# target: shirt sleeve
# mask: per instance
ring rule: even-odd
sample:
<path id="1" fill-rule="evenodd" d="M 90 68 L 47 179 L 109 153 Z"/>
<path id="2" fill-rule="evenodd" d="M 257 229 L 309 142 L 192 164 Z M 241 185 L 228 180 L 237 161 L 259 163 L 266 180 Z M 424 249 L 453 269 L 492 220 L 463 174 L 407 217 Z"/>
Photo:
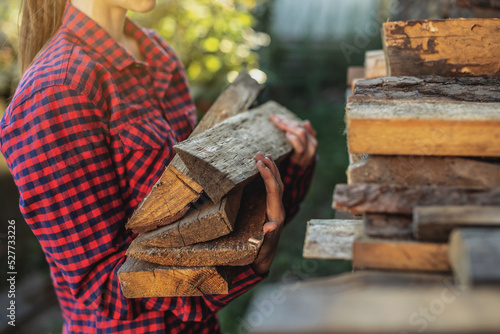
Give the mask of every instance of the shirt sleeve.
<path id="1" fill-rule="evenodd" d="M 283 200 L 286 216 L 285 223 L 290 222 L 296 215 L 300 208 L 300 204 L 306 196 L 310 186 L 314 172 L 317 160 L 317 156 L 316 155 L 308 166 L 304 168 L 294 163 L 288 157 L 280 166 L 280 171 L 284 186 Z"/>
<path id="2" fill-rule="evenodd" d="M 126 217 L 121 192 L 109 148 L 110 136 L 103 111 L 82 94 L 64 86 L 53 86 L 37 92 L 21 105 L 10 111 L 7 120 L 2 120 L 2 149 L 20 192 L 20 207 L 23 215 L 38 239 L 46 255 L 57 268 L 57 275 L 53 275 L 59 288 L 66 289 L 79 302 L 96 311 L 102 316 L 114 319 L 131 320 L 147 310 L 170 311 L 184 321 L 200 321 L 258 283 L 262 278 L 254 273 L 249 266 L 241 267 L 228 295 L 216 296 L 128 299 L 123 296 L 119 284 L 117 271 L 125 260 L 125 252 L 132 240 L 131 234 L 125 230 Z"/>

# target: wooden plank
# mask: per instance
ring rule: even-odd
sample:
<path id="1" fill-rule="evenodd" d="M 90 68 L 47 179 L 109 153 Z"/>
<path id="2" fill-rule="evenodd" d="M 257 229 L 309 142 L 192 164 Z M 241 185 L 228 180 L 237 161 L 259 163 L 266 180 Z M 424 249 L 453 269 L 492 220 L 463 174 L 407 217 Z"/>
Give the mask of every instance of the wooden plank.
<path id="1" fill-rule="evenodd" d="M 363 214 L 365 234 L 369 237 L 387 239 L 396 239 L 405 240 L 413 238 L 412 227 L 412 217 L 408 215 L 386 214 L 368 213 Z"/>
<path id="2" fill-rule="evenodd" d="M 181 218 L 189 210 L 189 205 L 199 199 L 203 188 L 190 177 L 189 172 L 182 160 L 175 156 L 148 195 L 144 198 L 125 226 L 136 233 L 149 231 L 161 226 L 169 224 Z M 203 132 L 216 124 L 249 108 L 255 100 L 263 87 L 253 79 L 244 71 L 238 77 L 221 95 L 198 124 L 190 137 Z"/>
<path id="3" fill-rule="evenodd" d="M 450 270 L 448 255 L 448 244 L 428 243 L 410 241 L 363 238 L 357 238 L 353 244 L 353 268 L 360 269 L 373 269 L 396 270 L 419 271 L 432 271 L 445 272 Z"/>
<path id="4" fill-rule="evenodd" d="M 284 132 L 273 124 L 269 119 L 269 115 L 283 115 L 298 121 L 297 117 L 285 108 L 274 102 L 269 102 L 253 110 L 239 114 L 221 123 L 199 135 L 173 146 L 178 155 L 189 168 L 192 179 L 201 185 L 208 196 L 215 202 L 219 202 L 222 197 L 236 187 L 246 184 L 259 174 L 254 157 L 259 152 L 272 155 L 273 159 L 278 161 L 288 155 L 293 149 Z"/>
<path id="5" fill-rule="evenodd" d="M 333 220 L 312 220 L 308 222 L 303 253 L 303 258 L 322 259 L 339 259 L 352 260 L 352 245 L 355 238 L 364 235 L 363 222 L 359 220 L 343 220 L 335 219 Z"/>
<path id="6" fill-rule="evenodd" d="M 231 283 L 239 268 L 221 267 L 172 267 L 155 264 L 132 258 L 128 258 L 121 267 L 118 272 L 121 289 L 125 297 L 130 298 L 166 297 L 187 296 L 201 296 L 207 294 L 227 294 Z"/>
<path id="7" fill-rule="evenodd" d="M 408 156 L 368 156 L 355 163 L 350 165 L 347 172 L 349 184 L 367 183 L 382 184 L 388 184 L 408 186 L 421 186 L 425 185 L 444 186 L 474 187 L 489 188 L 500 188 L 500 163 L 452 157 Z"/>
<path id="8" fill-rule="evenodd" d="M 427 207 L 415 207 L 413 214 L 413 225 L 414 235 L 416 239 L 421 240 L 439 242 L 448 242 L 449 236 L 453 229 L 467 227 L 485 227 L 500 228 L 500 206 L 495 207 L 475 206 L 429 206 Z"/>
<path id="9" fill-rule="evenodd" d="M 350 89 L 353 86 L 354 80 L 359 79 L 364 79 L 365 77 L 364 72 L 365 74 L 365 70 L 363 66 L 349 66 L 347 72 L 347 85 Z"/>
<path id="10" fill-rule="evenodd" d="M 500 76 L 500 19 L 450 19 L 448 20 L 431 20 L 388 22 L 383 24 L 383 43 L 388 63 L 389 72 L 391 76 L 403 76 L 434 75 L 455 77 L 460 76 Z"/>
<path id="11" fill-rule="evenodd" d="M 369 51 L 366 51 L 365 56 L 365 64 L 364 79 L 372 79 L 382 77 L 386 77 L 388 73 L 387 71 L 386 60 L 384 50 L 373 50 Z"/>
<path id="12" fill-rule="evenodd" d="M 187 266 L 191 267 L 204 266 L 239 266 L 253 263 L 260 249 L 263 239 L 263 225 L 266 219 L 266 194 L 264 188 L 260 181 L 250 184 L 245 188 L 235 225 L 234 232 L 214 240 L 183 247 L 164 248 L 144 245 L 134 240 L 125 255 L 154 263 L 171 266 Z"/>
<path id="13" fill-rule="evenodd" d="M 458 6 L 471 7 L 478 7 L 495 9 L 500 10 L 500 0 L 457 0 L 456 3 Z"/>
<path id="14" fill-rule="evenodd" d="M 202 201 L 196 202 L 190 212 L 185 216 L 176 222 L 152 231 L 141 234 L 135 239 L 135 242 L 144 246 L 167 247 L 179 247 L 186 246 L 215 239 L 228 234 L 233 231 L 236 218 L 240 205 L 242 189 L 237 189 L 226 197 L 220 202 L 216 204 L 206 197 L 202 197 Z"/>
<path id="15" fill-rule="evenodd" d="M 453 231 L 450 237 L 449 250 L 449 256 L 451 264 L 456 280 L 459 284 L 464 286 L 487 285 L 493 285 L 498 286 L 500 283 L 500 229 L 476 228 L 478 229 L 458 229 Z"/>
<path id="16" fill-rule="evenodd" d="M 362 184 L 350 185 L 340 184 L 335 187 L 334 202 L 334 209 L 347 210 L 352 213 L 358 214 L 367 212 L 372 213 L 412 214 L 415 207 L 420 206 L 442 206 L 453 205 L 460 206 L 465 205 L 488 206 L 496 206 L 500 205 L 500 188 L 490 189 L 450 187 L 418 186 L 411 187 L 388 185 Z"/>
<path id="17" fill-rule="evenodd" d="M 472 100 L 483 101 L 498 101 L 500 94 L 499 86 L 482 85 L 486 82 L 497 82 L 498 78 L 491 79 L 463 78 L 458 83 L 457 79 L 450 79 L 450 87 L 444 82 L 434 84 L 441 87 L 440 91 L 426 91 L 425 94 L 420 93 L 422 85 L 425 86 L 430 81 L 413 78 L 383 78 L 362 84 L 356 83 L 358 87 L 379 87 L 373 89 L 382 91 L 379 95 L 373 95 L 364 89 L 350 97 L 346 110 L 346 121 L 349 152 L 386 155 L 456 156 L 465 156 L 496 157 L 500 156 L 500 115 L 498 111 L 500 107 L 499 102 L 481 103 L 467 102 Z"/>
<path id="18" fill-rule="evenodd" d="M 500 332 L 500 319 L 497 312 L 500 307 L 500 289 L 491 287 L 479 287 L 473 290 L 462 291 L 453 286 L 453 279 L 447 276 L 399 273 L 361 272 L 357 273 L 284 284 L 267 285 L 256 292 L 241 326 L 245 333 L 266 334 L 397 334 L 405 333 L 448 334 L 491 334 Z"/>
<path id="19" fill-rule="evenodd" d="M 500 102 L 500 78 L 494 77 L 463 77 L 451 78 L 435 76 L 414 77 L 408 76 L 402 77 L 387 77 L 370 80 L 360 80 L 355 83 L 354 94 L 348 101 L 352 103 L 372 102 L 399 103 L 402 101 L 410 102 L 451 102 Z"/>

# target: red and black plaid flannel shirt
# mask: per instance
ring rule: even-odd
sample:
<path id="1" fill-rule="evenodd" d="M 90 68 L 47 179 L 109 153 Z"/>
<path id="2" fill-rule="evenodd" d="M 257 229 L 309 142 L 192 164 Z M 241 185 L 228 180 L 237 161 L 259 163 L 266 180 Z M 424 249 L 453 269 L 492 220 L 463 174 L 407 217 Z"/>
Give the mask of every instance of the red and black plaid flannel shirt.
<path id="1" fill-rule="evenodd" d="M 25 74 L 1 122 L 1 148 L 20 192 L 20 210 L 41 244 L 51 270 L 51 275 L 64 317 L 63 333 L 217 333 L 219 329 L 216 312 L 232 300 L 258 283 L 263 278 L 256 275 L 249 266 L 241 267 L 241 273 L 235 278 L 229 294 L 195 297 L 127 299 L 122 295 L 118 280 L 117 271 L 125 259 L 124 254 L 132 240 L 133 234 L 125 229 L 125 222 L 159 177 L 174 154 L 172 145 L 187 138 L 195 125 L 195 112 L 182 65 L 172 49 L 153 31 L 143 29 L 127 18 L 125 30 L 138 41 L 146 61 L 138 61 L 90 18 L 68 3 L 61 28 L 48 46 Z M 302 171 L 290 165 L 283 178 L 286 185 L 285 206 L 295 211 L 308 188 L 313 168 Z"/>

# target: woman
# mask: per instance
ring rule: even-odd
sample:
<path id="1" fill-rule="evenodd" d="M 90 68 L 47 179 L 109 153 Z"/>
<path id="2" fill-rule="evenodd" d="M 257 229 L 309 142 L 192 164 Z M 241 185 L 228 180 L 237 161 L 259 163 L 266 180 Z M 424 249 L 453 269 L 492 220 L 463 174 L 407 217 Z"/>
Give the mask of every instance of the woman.
<path id="1" fill-rule="evenodd" d="M 272 118 L 277 126 L 285 130 L 295 149 L 284 176 L 285 194 L 278 169 L 271 159 L 261 154 L 256 156 L 258 169 L 264 179 L 267 191 L 267 214 L 269 221 L 264 225 L 265 240 L 261 251 L 252 265 L 242 267 L 228 295 L 207 295 L 202 297 L 126 299 L 122 294 L 118 283 L 117 271 L 125 259 L 124 253 L 135 235 L 125 229 L 125 222 L 159 177 L 174 154 L 172 145 L 187 138 L 195 125 L 195 112 L 182 65 L 173 51 L 154 31 L 145 30 L 126 18 L 127 10 L 146 12 L 155 8 L 155 0 L 46 0 L 24 0 L 20 42 L 20 59 L 24 75 L 13 99 L 1 122 L 1 148 L 20 192 L 20 208 L 25 219 L 40 242 L 51 270 L 51 275 L 64 316 L 63 333 L 217 333 L 219 329 L 216 312 L 237 296 L 248 290 L 264 278 L 272 262 L 286 214 L 282 202 L 294 211 L 305 192 L 313 167 L 316 145 L 314 130 L 308 122 L 303 125 L 278 117 Z"/>

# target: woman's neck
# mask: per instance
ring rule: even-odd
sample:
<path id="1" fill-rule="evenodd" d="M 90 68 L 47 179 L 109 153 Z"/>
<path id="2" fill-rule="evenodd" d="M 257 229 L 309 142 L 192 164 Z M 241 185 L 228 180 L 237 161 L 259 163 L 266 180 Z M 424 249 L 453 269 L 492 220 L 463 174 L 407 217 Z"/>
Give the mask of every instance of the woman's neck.
<path id="1" fill-rule="evenodd" d="M 74 0 L 71 0 L 72 5 L 95 21 L 115 39 L 119 42 L 125 41 L 124 27 L 127 10 L 116 6 L 110 5 L 105 1 Z"/>
<path id="2" fill-rule="evenodd" d="M 124 28 L 127 10 L 118 6 L 111 5 L 104 1 L 76 0 L 71 0 L 72 5 L 95 21 L 112 37 L 132 54 L 139 60 L 143 60 L 143 56 L 140 51 L 136 41 L 124 34 Z"/>

